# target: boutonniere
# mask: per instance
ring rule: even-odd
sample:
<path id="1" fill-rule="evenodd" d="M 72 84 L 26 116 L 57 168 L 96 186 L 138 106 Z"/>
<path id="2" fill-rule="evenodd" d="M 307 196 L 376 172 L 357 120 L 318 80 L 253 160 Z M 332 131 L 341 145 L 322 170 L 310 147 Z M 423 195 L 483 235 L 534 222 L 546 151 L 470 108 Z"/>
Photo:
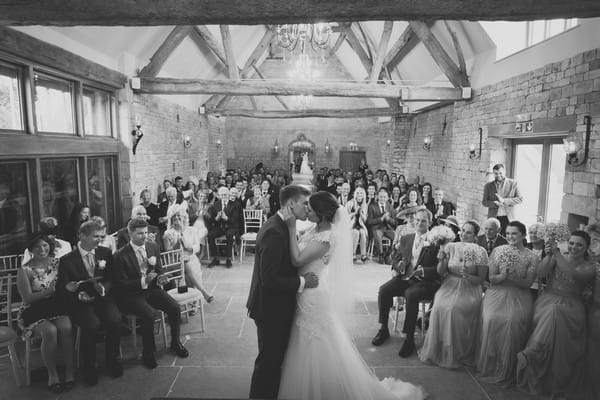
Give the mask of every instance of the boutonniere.
<path id="1" fill-rule="evenodd" d="M 155 256 L 152 256 L 148 258 L 148 263 L 149 265 L 154 267 L 155 266 L 157 261 Z"/>
<path id="2" fill-rule="evenodd" d="M 106 260 L 98 260 L 97 262 L 97 266 L 99 270 L 104 270 L 106 267 Z"/>

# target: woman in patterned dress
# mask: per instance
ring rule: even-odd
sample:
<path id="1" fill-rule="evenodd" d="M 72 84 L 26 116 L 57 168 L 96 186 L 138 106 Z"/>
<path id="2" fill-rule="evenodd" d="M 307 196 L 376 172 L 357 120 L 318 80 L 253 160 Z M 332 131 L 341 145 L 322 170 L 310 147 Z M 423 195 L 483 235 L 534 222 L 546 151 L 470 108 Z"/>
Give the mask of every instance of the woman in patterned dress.
<path id="1" fill-rule="evenodd" d="M 57 273 L 58 258 L 53 257 L 52 242 L 46 237 L 37 235 L 28 245 L 28 249 L 32 256 L 31 260 L 19 269 L 17 275 L 17 287 L 23 303 L 18 315 L 18 323 L 25 337 L 37 336 L 42 338 L 41 349 L 42 359 L 48 370 L 48 389 L 55 393 L 72 389 L 74 385 L 74 349 L 71 323 L 63 307 L 54 296 Z M 65 363 L 65 382 L 61 383 L 57 372 L 56 361 L 59 354 L 63 356 Z"/>
<path id="2" fill-rule="evenodd" d="M 549 241 L 546 245 L 546 255 L 538 267 L 538 276 L 549 276 L 548 283 L 542 294 L 535 303 L 533 322 L 533 331 L 524 350 L 517 354 L 517 384 L 532 393 L 539 394 L 563 395 L 580 390 L 582 386 L 580 381 L 584 374 L 586 342 L 586 314 L 582 294 L 585 287 L 595 278 L 595 264 L 588 259 L 587 252 L 590 245 L 590 236 L 582 231 L 573 231 L 568 242 L 568 254 L 562 255 L 556 244 Z"/>
<path id="3" fill-rule="evenodd" d="M 524 247 L 523 240 L 526 234 L 526 227 L 520 221 L 511 221 L 508 225 L 506 231 L 506 238 L 509 244 L 497 247 L 491 254 L 489 266 L 490 270 L 490 286 L 486 292 L 483 302 L 482 321 L 482 342 L 479 354 L 477 366 L 480 374 L 485 380 L 496 384 L 507 385 L 514 383 L 517 363 L 517 353 L 523 349 L 528 339 L 533 311 L 533 296 L 529 289 L 536 276 L 539 258 L 533 251 Z"/>
<path id="4" fill-rule="evenodd" d="M 436 293 L 430 319 L 430 325 L 422 348 L 419 354 L 421 361 L 433 363 L 446 368 L 457 368 L 463 365 L 474 365 L 477 345 L 479 339 L 480 311 L 482 299 L 482 286 L 486 277 L 488 260 L 486 250 L 482 247 L 474 243 L 480 228 L 475 221 L 466 221 L 461 228 L 461 242 L 448 243 L 439 253 L 438 272 L 444 279 L 440 288 Z"/>

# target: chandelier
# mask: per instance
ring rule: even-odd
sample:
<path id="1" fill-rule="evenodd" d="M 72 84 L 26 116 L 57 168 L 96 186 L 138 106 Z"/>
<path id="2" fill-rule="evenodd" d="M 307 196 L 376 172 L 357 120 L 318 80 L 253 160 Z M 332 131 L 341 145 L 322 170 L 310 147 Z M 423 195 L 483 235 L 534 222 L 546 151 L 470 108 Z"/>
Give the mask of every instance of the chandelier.
<path id="1" fill-rule="evenodd" d="M 330 37 L 332 33 L 332 29 L 330 23 L 320 23 L 312 24 L 290 24 L 278 25 L 276 29 L 279 46 L 289 51 L 294 51 L 300 43 L 300 50 L 303 51 L 307 43 L 315 50 L 327 48 Z"/>

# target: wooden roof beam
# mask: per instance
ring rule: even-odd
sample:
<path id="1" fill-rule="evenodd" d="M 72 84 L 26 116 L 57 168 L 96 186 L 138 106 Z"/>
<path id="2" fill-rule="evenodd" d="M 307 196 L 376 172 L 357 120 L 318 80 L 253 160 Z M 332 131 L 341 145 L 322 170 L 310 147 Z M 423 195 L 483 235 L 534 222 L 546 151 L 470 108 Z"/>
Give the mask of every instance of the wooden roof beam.
<path id="1" fill-rule="evenodd" d="M 189 26 L 176 26 L 169 34 L 156 51 L 151 58 L 149 63 L 140 70 L 139 75 L 142 76 L 156 76 L 166 61 L 172 53 L 190 33 L 193 28 Z"/>
<path id="2" fill-rule="evenodd" d="M 384 27 L 379 44 L 378 48 L 377 53 L 373 62 L 373 66 L 371 70 L 369 81 L 373 83 L 377 82 L 382 68 L 385 55 L 389 41 L 392 31 L 393 25 L 393 21 L 384 21 Z"/>
<path id="3" fill-rule="evenodd" d="M 217 109 L 207 110 L 208 114 L 226 117 L 245 117 L 250 118 L 273 119 L 304 118 L 358 118 L 391 117 L 397 117 L 407 114 L 401 110 L 392 110 L 388 108 L 364 108 L 362 109 L 318 109 L 296 110 L 282 110 L 258 111 L 255 109 Z"/>
<path id="4" fill-rule="evenodd" d="M 235 55 L 233 49 L 233 47 L 230 30 L 228 25 L 220 25 L 220 29 L 224 48 L 225 49 L 226 61 L 228 67 L 229 77 L 232 81 L 240 81 L 239 69 L 235 60 Z"/>

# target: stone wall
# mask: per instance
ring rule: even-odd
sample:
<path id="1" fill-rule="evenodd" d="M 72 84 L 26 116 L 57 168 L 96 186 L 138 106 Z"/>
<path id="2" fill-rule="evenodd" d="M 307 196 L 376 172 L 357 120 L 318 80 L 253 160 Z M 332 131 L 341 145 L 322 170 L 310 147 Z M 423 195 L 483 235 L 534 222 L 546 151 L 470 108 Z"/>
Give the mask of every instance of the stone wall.
<path id="1" fill-rule="evenodd" d="M 476 90 L 472 101 L 461 102 L 417 115 L 413 118 L 406 145 L 406 152 L 395 153 L 391 164 L 393 169 L 406 174 L 409 178 L 422 177 L 434 186 L 440 186 L 448 191 L 452 200 L 457 202 L 458 214 L 461 219 L 472 218 L 482 219 L 486 214 L 486 209 L 481 206 L 482 187 L 491 178 L 491 167 L 497 163 L 511 164 L 511 141 L 496 133 L 510 131 L 519 120 L 530 120 L 536 122 L 553 121 L 560 117 L 572 116 L 574 121 L 572 129 L 580 135 L 585 131 L 584 116 L 591 116 L 592 128 L 589 157 L 585 165 L 578 167 L 565 166 L 566 170 L 563 193 L 551 193 L 550 196 L 563 196 L 561 221 L 567 221 L 570 213 L 593 219 L 600 218 L 600 205 L 597 199 L 600 180 L 600 135 L 597 128 L 600 118 L 600 48 L 576 56 Z M 483 130 L 483 151 L 481 160 L 470 160 L 469 155 L 469 144 L 479 142 L 478 130 L 481 126 Z M 407 138 L 396 132 L 392 146 L 396 148 L 402 148 Z M 433 140 L 430 152 L 423 149 L 423 138 L 430 134 Z"/>

